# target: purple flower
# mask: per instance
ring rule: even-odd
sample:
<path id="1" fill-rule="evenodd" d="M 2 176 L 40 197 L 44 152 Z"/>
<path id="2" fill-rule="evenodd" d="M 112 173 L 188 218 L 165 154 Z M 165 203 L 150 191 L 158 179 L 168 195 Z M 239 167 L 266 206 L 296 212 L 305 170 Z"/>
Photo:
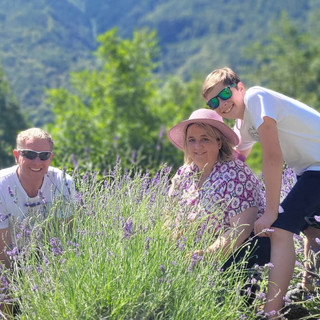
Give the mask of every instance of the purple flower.
<path id="1" fill-rule="evenodd" d="M 266 299 L 266 294 L 262 292 L 258 292 L 257 297 L 257 299 L 262 300 Z"/>
<path id="2" fill-rule="evenodd" d="M 271 311 L 266 313 L 266 316 L 269 317 L 269 316 L 272 317 L 276 315 L 278 313 L 274 310 Z"/>
<path id="3" fill-rule="evenodd" d="M 126 238 L 130 238 L 131 234 L 132 236 L 133 222 L 131 218 L 130 218 L 128 222 L 125 223 L 124 230 L 124 237 Z"/>
<path id="4" fill-rule="evenodd" d="M 320 216 L 316 215 L 314 217 L 317 222 L 320 222 Z"/>
<path id="5" fill-rule="evenodd" d="M 1 281 L 1 287 L 3 288 L 7 288 L 9 284 L 7 280 L 4 276 L 2 276 L 0 277 Z"/>
<path id="6" fill-rule="evenodd" d="M 186 238 L 182 238 L 184 239 L 179 240 L 181 239 L 177 240 L 176 245 L 180 251 L 183 250 L 184 246 L 185 247 Z"/>
<path id="7" fill-rule="evenodd" d="M 131 155 L 131 163 L 134 164 L 136 160 L 136 151 L 134 148 Z"/>
<path id="8" fill-rule="evenodd" d="M 270 262 L 264 265 L 266 268 L 270 269 L 274 268 L 274 265 Z"/>
<path id="9" fill-rule="evenodd" d="M 149 249 L 150 239 L 148 236 L 146 239 L 145 246 L 145 250 L 148 251 Z"/>
<path id="10" fill-rule="evenodd" d="M 72 154 L 71 158 L 72 156 L 72 161 L 74 168 L 77 168 L 78 164 L 76 160 L 76 158 L 75 154 Z"/>
<path id="11" fill-rule="evenodd" d="M 165 269 L 164 265 L 162 264 L 161 263 L 160 268 L 161 270 L 163 274 L 164 274 L 166 270 Z"/>
<path id="12" fill-rule="evenodd" d="M 61 241 L 55 237 L 50 239 L 51 250 L 52 252 L 55 256 L 60 255 L 61 255 L 63 250 L 62 248 Z"/>
<path id="13" fill-rule="evenodd" d="M 190 266 L 188 268 L 188 272 L 191 272 L 192 271 L 194 267 L 197 262 L 202 260 L 203 256 L 201 255 L 196 254 L 198 253 L 193 253 L 192 256 L 192 260 Z"/>
<path id="14" fill-rule="evenodd" d="M 89 175 L 87 171 L 83 177 L 83 182 L 85 183 L 87 180 Z"/>
<path id="15" fill-rule="evenodd" d="M 8 251 L 6 252 L 8 256 L 14 256 L 18 255 L 18 249 L 19 248 L 15 247 L 10 251 Z"/>
<path id="16" fill-rule="evenodd" d="M 160 128 L 159 135 L 158 133 L 158 137 L 160 140 L 163 136 L 165 131 L 165 127 L 163 124 Z"/>
<path id="17" fill-rule="evenodd" d="M 39 288 L 38 287 L 36 284 L 33 288 L 33 291 L 35 291 Z"/>

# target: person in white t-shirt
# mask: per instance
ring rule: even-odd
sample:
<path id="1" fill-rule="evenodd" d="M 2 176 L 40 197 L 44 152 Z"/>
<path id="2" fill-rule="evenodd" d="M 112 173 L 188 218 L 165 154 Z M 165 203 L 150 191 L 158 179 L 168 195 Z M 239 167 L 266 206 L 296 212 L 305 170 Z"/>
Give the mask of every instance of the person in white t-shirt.
<path id="1" fill-rule="evenodd" d="M 293 274 L 295 263 L 295 252 L 293 235 L 302 232 L 306 235 L 305 249 L 306 259 L 311 250 L 316 252 L 320 250 L 320 245 L 316 242 L 320 236 L 320 231 L 316 225 L 310 225 L 310 221 L 318 220 L 320 209 L 320 113 L 303 103 L 272 90 L 257 86 L 252 87 L 247 90 L 236 73 L 228 67 L 211 71 L 203 83 L 202 94 L 208 106 L 225 119 L 236 119 L 235 130 L 241 141 L 236 150 L 246 159 L 249 154 L 255 142 L 260 142 L 262 150 L 262 171 L 266 189 L 266 205 L 265 212 L 255 223 L 254 230 L 257 235 L 271 237 L 271 262 L 274 266 L 270 271 L 267 297 L 264 310 L 268 316 L 277 318 L 284 303 L 283 297 L 286 293 Z M 280 205 L 280 196 L 283 161 L 297 174 L 297 182 Z M 313 277 L 309 274 L 315 266 L 308 262 L 306 266 L 309 272 L 305 272 L 302 286 L 306 289 L 313 289 L 309 282 Z"/>
<path id="2" fill-rule="evenodd" d="M 48 217 L 50 210 L 54 204 L 55 200 L 63 202 L 67 209 L 54 214 L 71 221 L 72 209 L 72 205 L 75 193 L 75 188 L 72 178 L 62 170 L 49 166 L 54 155 L 53 150 L 54 144 L 51 135 L 39 128 L 31 128 L 21 132 L 17 135 L 16 148 L 13 152 L 16 164 L 14 166 L 0 170 L 0 260 L 6 267 L 10 267 L 10 262 L 8 258 L 7 251 L 17 248 L 19 251 L 23 244 L 23 237 L 21 237 L 21 224 L 25 223 L 29 229 L 37 219 Z"/>

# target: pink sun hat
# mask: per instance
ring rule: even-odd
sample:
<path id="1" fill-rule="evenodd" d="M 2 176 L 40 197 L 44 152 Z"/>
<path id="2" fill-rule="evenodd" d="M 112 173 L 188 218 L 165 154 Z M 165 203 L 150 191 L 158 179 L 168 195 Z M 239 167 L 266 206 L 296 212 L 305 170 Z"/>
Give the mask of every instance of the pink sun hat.
<path id="1" fill-rule="evenodd" d="M 172 127 L 168 132 L 168 137 L 172 144 L 178 148 L 182 150 L 184 149 L 184 136 L 186 128 L 189 124 L 198 123 L 203 123 L 208 124 L 217 129 L 230 141 L 233 146 L 239 145 L 239 139 L 236 133 L 227 125 L 223 121 L 222 117 L 212 110 L 202 108 L 204 109 L 199 109 L 194 111 L 190 116 L 188 120 L 185 120 Z"/>

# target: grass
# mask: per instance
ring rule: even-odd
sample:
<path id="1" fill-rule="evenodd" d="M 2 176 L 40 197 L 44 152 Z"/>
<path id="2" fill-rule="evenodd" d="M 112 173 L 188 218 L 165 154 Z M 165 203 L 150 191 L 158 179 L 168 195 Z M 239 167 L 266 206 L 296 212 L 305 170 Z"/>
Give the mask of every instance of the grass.
<path id="1" fill-rule="evenodd" d="M 77 189 L 77 200 L 73 209 L 73 223 L 71 227 L 54 219 L 54 213 L 66 210 L 62 202 L 57 202 L 49 217 L 34 224 L 32 232 L 25 234 L 27 245 L 17 253 L 11 252 L 11 258 L 15 266 L 12 272 L 4 270 L 2 280 L 2 301 L 14 301 L 20 310 L 14 319 L 79 320 L 116 319 L 128 320 L 133 319 L 181 319 L 185 320 L 204 319 L 222 320 L 255 319 L 262 305 L 267 281 L 267 268 L 260 268 L 261 278 L 258 282 L 260 289 L 252 306 L 248 307 L 245 301 L 246 294 L 240 294 L 241 290 L 256 280 L 245 277 L 245 271 L 242 265 L 235 265 L 223 273 L 221 267 L 226 259 L 221 253 L 201 259 L 188 256 L 188 252 L 206 246 L 210 241 L 210 236 L 205 233 L 199 241 L 194 241 L 197 230 L 196 226 L 177 241 L 171 235 L 170 229 L 164 227 L 164 221 L 168 212 L 175 214 L 177 206 L 168 200 L 167 193 L 170 180 L 170 169 L 164 166 L 152 178 L 148 173 L 136 170 L 124 171 L 119 163 L 103 177 L 94 174 L 74 173 Z M 316 317 L 320 318 L 320 299 L 312 299 L 303 303 Z M 301 248 L 301 238 L 296 238 L 298 258 L 302 263 Z M 297 265 L 294 283 L 300 280 L 301 265 Z"/>

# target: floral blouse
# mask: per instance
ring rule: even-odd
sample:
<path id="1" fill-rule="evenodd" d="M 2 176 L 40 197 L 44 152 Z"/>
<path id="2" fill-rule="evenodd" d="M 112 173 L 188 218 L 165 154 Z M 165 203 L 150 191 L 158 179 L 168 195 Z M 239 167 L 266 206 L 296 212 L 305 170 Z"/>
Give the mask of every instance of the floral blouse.
<path id="1" fill-rule="evenodd" d="M 254 206 L 258 208 L 258 218 L 262 215 L 265 205 L 265 199 L 262 185 L 259 179 L 245 163 L 238 159 L 234 159 L 226 162 L 217 162 L 208 178 L 204 182 L 200 190 L 197 186 L 201 173 L 195 164 L 185 165 L 179 168 L 172 180 L 172 191 L 171 196 L 177 199 L 181 207 L 181 210 L 177 219 L 180 221 L 185 218 L 190 221 L 204 217 L 204 215 L 210 215 L 209 219 L 213 226 L 215 232 L 230 227 L 230 218 L 234 217 L 250 207 Z"/>

